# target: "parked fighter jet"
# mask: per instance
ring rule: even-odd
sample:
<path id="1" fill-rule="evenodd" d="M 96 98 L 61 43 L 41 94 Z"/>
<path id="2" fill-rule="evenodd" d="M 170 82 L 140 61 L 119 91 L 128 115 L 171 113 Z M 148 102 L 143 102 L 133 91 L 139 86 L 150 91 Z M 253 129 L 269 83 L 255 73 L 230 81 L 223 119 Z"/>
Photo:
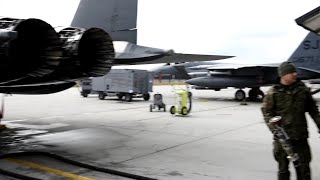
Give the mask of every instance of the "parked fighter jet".
<path id="1" fill-rule="evenodd" d="M 170 64 L 169 63 L 159 67 L 152 69 L 151 71 L 155 79 L 164 80 L 185 80 L 197 77 L 202 77 L 207 75 L 207 71 L 206 67 L 210 67 L 210 66 L 218 64 L 220 62 L 214 61 L 198 61 L 194 62 L 186 62 Z M 201 68 L 193 69 L 193 67 L 203 67 Z"/>
<path id="2" fill-rule="evenodd" d="M 186 61 L 213 60 L 228 58 L 232 56 L 207 55 L 185 54 L 176 53 L 172 50 L 166 50 L 136 45 L 136 41 L 137 31 L 136 27 L 137 13 L 137 0 L 81 0 L 74 18 L 72 22 L 72 27 L 67 27 L 57 32 L 51 25 L 44 21 L 39 19 L 0 18 L 0 93 L 21 94 L 45 94 L 58 92 L 69 88 L 74 85 L 76 80 L 83 78 L 90 77 L 103 76 L 110 70 L 113 65 L 163 63 Z"/>
<path id="3" fill-rule="evenodd" d="M 196 89 L 207 89 L 218 90 L 230 87 L 233 87 L 238 89 L 235 94 L 235 100 L 242 100 L 246 98 L 246 93 L 241 89 L 246 88 L 251 88 L 248 95 L 250 99 L 255 99 L 259 96 L 263 97 L 264 93 L 260 89 L 261 86 L 266 86 L 271 85 L 277 83 L 279 79 L 277 72 L 277 68 L 279 64 L 264 64 L 259 65 L 231 64 L 227 65 L 225 64 L 221 65 L 217 64 L 208 68 L 208 76 L 195 78 L 187 80 L 186 83 L 194 85 Z M 303 80 L 320 78 L 320 37 L 315 34 L 310 32 L 294 52 L 288 60 L 297 66 L 298 76 L 299 79 Z"/>

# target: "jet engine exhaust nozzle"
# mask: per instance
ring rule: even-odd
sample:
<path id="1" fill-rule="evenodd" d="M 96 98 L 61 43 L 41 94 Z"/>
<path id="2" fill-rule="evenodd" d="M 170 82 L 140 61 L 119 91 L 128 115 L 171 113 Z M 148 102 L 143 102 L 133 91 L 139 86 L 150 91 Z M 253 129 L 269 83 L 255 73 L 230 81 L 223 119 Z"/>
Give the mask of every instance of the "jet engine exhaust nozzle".
<path id="1" fill-rule="evenodd" d="M 111 68 L 114 62 L 113 61 L 115 53 L 112 40 L 108 33 L 103 30 L 99 28 L 92 28 L 88 29 L 72 27 L 67 28 L 63 29 L 59 32 L 60 36 L 64 43 L 63 47 L 64 51 L 64 56 L 69 59 L 72 59 L 78 68 L 81 72 L 83 76 L 96 77 L 105 75 Z"/>
<path id="2" fill-rule="evenodd" d="M 3 37 L 0 41 L 0 55 L 1 81 L 9 80 L 8 81 L 25 76 L 41 77 L 54 71 L 55 67 L 59 64 L 59 58 L 62 54 L 61 42 L 59 36 L 50 24 L 38 19 L 26 19 L 4 18 L 0 18 L 0 27 Z"/>

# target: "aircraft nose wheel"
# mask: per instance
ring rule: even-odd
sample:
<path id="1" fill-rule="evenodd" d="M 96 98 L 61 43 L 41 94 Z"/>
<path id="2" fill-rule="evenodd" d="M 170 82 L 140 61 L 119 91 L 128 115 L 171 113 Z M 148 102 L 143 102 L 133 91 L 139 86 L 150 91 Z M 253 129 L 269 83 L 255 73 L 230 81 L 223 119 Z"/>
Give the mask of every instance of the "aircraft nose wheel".
<path id="1" fill-rule="evenodd" d="M 235 94 L 235 99 L 239 101 L 241 101 L 245 99 L 246 97 L 246 95 L 244 91 L 242 90 L 237 90 Z"/>

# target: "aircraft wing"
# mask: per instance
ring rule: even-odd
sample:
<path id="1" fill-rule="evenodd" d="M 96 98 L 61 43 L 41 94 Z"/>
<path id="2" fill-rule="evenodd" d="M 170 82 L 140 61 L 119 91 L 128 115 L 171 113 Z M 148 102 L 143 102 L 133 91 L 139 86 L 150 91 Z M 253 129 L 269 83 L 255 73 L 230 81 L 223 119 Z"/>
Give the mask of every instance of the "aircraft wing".
<path id="1" fill-rule="evenodd" d="M 244 64 L 225 63 L 224 63 L 218 62 L 212 65 L 213 64 L 210 64 L 200 65 L 188 67 L 188 69 L 195 70 L 203 70 L 205 69 L 210 71 L 223 70 L 233 70 L 245 68 L 266 67 L 278 67 L 279 64 Z"/>
<path id="2" fill-rule="evenodd" d="M 320 76 L 320 71 L 315 69 L 312 69 L 304 67 L 297 67 L 298 75 L 299 78 L 303 80 L 305 80 L 317 78 Z"/>
<path id="3" fill-rule="evenodd" d="M 252 65 L 232 64 L 226 65 L 228 64 L 219 65 L 215 65 L 208 68 L 208 71 L 213 75 L 223 74 L 226 75 L 234 75 L 238 76 L 251 75 L 257 75 L 261 74 L 261 71 L 264 71 L 264 73 L 274 71 L 272 72 L 276 72 L 279 65 L 280 64 L 273 63 L 275 64 L 270 64 Z M 314 69 L 303 67 L 297 67 L 298 78 L 302 80 L 306 79 L 310 79 L 310 77 L 318 77 L 320 73 L 320 71 Z"/>
<path id="4" fill-rule="evenodd" d="M 298 67 L 298 69 L 299 69 L 311 72 L 320 74 L 320 71 L 318 70 L 308 68 L 302 67 Z"/>
<path id="5" fill-rule="evenodd" d="M 224 64 L 220 65 L 219 64 L 206 68 L 210 71 L 227 70 L 233 70 L 246 69 L 263 68 L 263 67 L 270 68 L 277 68 L 278 66 L 278 64 L 263 64 L 259 65 L 255 64 Z"/>
<path id="6" fill-rule="evenodd" d="M 167 50 L 163 49 L 148 47 L 137 45 L 129 42 L 119 41 L 113 41 L 115 52 L 114 65 L 129 65 L 146 64 L 163 63 L 186 62 L 201 61 L 218 60 L 230 58 L 235 56 L 215 55 L 192 54 L 175 53 L 172 49 Z"/>

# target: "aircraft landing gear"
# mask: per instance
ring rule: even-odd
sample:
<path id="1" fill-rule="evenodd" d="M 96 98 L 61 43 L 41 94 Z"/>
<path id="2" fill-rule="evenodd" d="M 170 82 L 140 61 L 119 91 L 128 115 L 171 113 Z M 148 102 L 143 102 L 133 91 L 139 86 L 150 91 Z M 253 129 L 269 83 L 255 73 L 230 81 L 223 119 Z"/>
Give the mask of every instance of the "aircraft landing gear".
<path id="1" fill-rule="evenodd" d="M 263 91 L 261 91 L 259 87 L 255 87 L 257 88 L 251 88 L 253 89 L 249 90 L 249 100 L 253 101 L 258 100 L 262 100 L 264 98 L 264 94 Z"/>
<path id="2" fill-rule="evenodd" d="M 248 93 L 248 97 L 250 101 L 262 100 L 264 97 L 264 93 L 265 92 L 261 91 L 259 87 L 254 87 L 256 88 L 251 88 Z M 236 91 L 235 96 L 235 100 L 240 101 L 241 101 L 245 100 L 246 96 L 246 93 L 241 89 L 240 89 Z"/>

